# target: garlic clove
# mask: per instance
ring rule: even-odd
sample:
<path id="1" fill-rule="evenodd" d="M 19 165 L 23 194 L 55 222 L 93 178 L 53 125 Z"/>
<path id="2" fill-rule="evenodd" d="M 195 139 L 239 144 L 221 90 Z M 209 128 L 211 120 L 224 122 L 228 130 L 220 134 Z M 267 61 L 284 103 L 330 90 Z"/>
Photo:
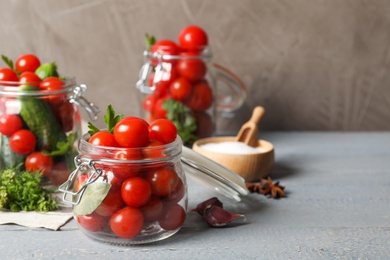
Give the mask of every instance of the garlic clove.
<path id="1" fill-rule="evenodd" d="M 225 226 L 232 221 L 240 217 L 243 217 L 245 221 L 245 216 L 241 214 L 232 214 L 221 207 L 220 207 L 216 205 L 209 204 L 204 210 L 203 215 L 203 217 L 208 224 L 213 227 L 221 227 Z"/>
<path id="2" fill-rule="evenodd" d="M 190 211 L 192 212 L 196 211 L 199 215 L 203 216 L 205 209 L 209 206 L 213 205 L 217 206 L 221 208 L 223 207 L 223 203 L 216 197 L 212 197 L 212 198 L 206 200 L 198 204 L 196 208 Z"/>

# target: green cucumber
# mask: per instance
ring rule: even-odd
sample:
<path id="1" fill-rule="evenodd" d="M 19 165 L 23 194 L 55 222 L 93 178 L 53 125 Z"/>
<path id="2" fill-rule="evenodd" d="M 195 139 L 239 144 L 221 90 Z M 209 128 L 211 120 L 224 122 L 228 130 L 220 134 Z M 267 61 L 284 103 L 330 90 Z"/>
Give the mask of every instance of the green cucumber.
<path id="1" fill-rule="evenodd" d="M 9 145 L 10 137 L 3 135 L 1 135 L 1 141 L 0 151 L 1 149 L 0 158 L 0 169 L 12 168 L 16 168 L 21 165 L 23 165 L 26 157 L 25 155 L 20 155 L 13 152 Z"/>
<path id="2" fill-rule="evenodd" d="M 52 151 L 57 149 L 57 144 L 60 142 L 67 142 L 67 137 L 61 126 L 57 120 L 51 109 L 49 104 L 44 100 L 38 97 L 30 96 L 20 96 L 19 99 L 21 103 L 21 109 L 20 114 L 29 129 L 33 132 L 37 139 L 37 149 L 40 150 Z M 23 91 L 36 91 L 36 88 L 27 86 L 28 87 L 23 87 Z"/>

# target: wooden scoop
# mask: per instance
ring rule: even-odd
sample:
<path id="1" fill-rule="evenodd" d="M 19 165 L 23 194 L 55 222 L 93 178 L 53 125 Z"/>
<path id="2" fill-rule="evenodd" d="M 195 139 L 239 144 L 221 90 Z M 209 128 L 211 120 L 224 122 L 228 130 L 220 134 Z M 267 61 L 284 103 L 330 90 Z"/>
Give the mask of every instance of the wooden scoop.
<path id="1" fill-rule="evenodd" d="M 265 110 L 262 106 L 258 106 L 253 109 L 252 115 L 249 121 L 242 125 L 242 126 L 236 138 L 236 141 L 243 142 L 250 146 L 255 147 L 257 147 L 259 143 L 258 140 L 257 136 L 258 132 L 258 128 L 257 126 L 260 120 L 264 114 Z"/>

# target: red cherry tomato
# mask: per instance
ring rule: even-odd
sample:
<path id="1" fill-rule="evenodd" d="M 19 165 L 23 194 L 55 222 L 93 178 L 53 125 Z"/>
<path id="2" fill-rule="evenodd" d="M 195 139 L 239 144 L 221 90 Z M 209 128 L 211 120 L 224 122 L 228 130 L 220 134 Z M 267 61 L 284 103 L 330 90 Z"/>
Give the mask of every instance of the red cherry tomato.
<path id="1" fill-rule="evenodd" d="M 19 77 L 19 82 L 21 85 L 25 85 L 35 87 L 39 87 L 41 80 L 34 72 L 28 71 L 24 71 Z"/>
<path id="2" fill-rule="evenodd" d="M 106 227 L 108 223 L 108 219 L 93 212 L 93 213 L 86 215 L 80 215 L 76 216 L 76 219 L 79 224 L 85 229 L 91 232 L 97 232 L 101 231 Z"/>
<path id="3" fill-rule="evenodd" d="M 11 136 L 13 133 L 22 128 L 23 123 L 21 119 L 18 115 L 14 114 L 2 114 L 4 115 L 0 115 L 0 133 L 7 136 Z"/>
<path id="4" fill-rule="evenodd" d="M 168 99 L 172 97 L 168 96 L 164 96 L 166 97 L 159 98 L 155 103 L 152 113 L 153 118 L 156 119 L 162 118 L 166 118 L 167 112 L 167 111 L 163 106 L 164 102 Z"/>
<path id="5" fill-rule="evenodd" d="M 41 64 L 39 58 L 33 54 L 24 54 L 16 59 L 15 64 L 16 70 L 21 73 L 28 71 L 31 72 L 35 72 L 35 71 L 40 65 Z"/>
<path id="6" fill-rule="evenodd" d="M 76 112 L 74 106 L 68 100 L 64 99 L 63 98 L 62 102 L 56 102 L 56 104 L 50 103 L 51 107 L 52 110 L 57 120 L 62 127 L 65 132 L 71 131 L 73 129 L 74 121 L 74 116 Z"/>
<path id="7" fill-rule="evenodd" d="M 151 46 L 150 51 L 152 53 L 158 53 L 162 55 L 176 55 L 179 53 L 180 49 L 178 45 L 174 42 L 168 39 L 163 39 L 156 42 Z M 156 66 L 158 64 L 158 60 L 156 59 L 152 59 L 152 65 Z M 173 60 L 170 60 L 164 59 L 164 62 L 173 62 Z"/>
<path id="8" fill-rule="evenodd" d="M 75 186 L 75 190 L 76 192 L 80 190 L 85 182 L 88 180 L 89 176 L 90 175 L 84 174 L 79 176 L 78 177 L 76 180 Z"/>
<path id="9" fill-rule="evenodd" d="M 208 84 L 205 82 L 196 83 L 193 87 L 192 93 L 184 102 L 188 107 L 194 111 L 204 111 L 210 108 L 212 104 L 213 100 L 213 96 L 212 91 Z"/>
<path id="10" fill-rule="evenodd" d="M 173 81 L 179 77 L 179 75 L 176 69 L 172 65 L 172 64 L 167 63 L 163 63 L 163 69 L 159 71 L 156 72 L 154 77 L 156 89 L 155 88 L 154 95 L 155 95 L 159 97 L 162 97 L 167 95 L 169 91 L 170 86 L 173 82 Z"/>
<path id="11" fill-rule="evenodd" d="M 196 82 L 201 80 L 205 77 L 207 70 L 206 64 L 202 60 L 195 57 L 191 57 L 187 58 L 179 59 L 176 65 L 176 69 L 180 76 L 187 78 L 190 82 Z M 193 56 L 190 54 L 182 54 L 182 56 Z"/>
<path id="12" fill-rule="evenodd" d="M 175 230 L 181 227 L 183 224 L 186 218 L 186 213 L 183 207 L 178 204 L 174 203 L 164 203 L 163 210 L 163 212 L 159 220 L 159 223 L 162 228 L 166 230 Z"/>
<path id="13" fill-rule="evenodd" d="M 200 50 L 202 46 L 203 47 L 208 45 L 208 38 L 206 32 L 200 27 L 195 25 L 191 25 L 182 29 L 179 34 L 179 39 L 178 37 L 179 44 L 182 49 L 190 50 L 194 51 L 195 50 Z"/>
<path id="14" fill-rule="evenodd" d="M 173 167 L 169 166 L 164 166 L 166 167 L 154 168 L 151 169 L 146 173 L 145 178 L 149 183 L 151 185 L 152 193 L 153 195 L 160 196 L 169 196 L 171 193 L 176 187 L 179 181 L 179 178 L 176 172 Z"/>
<path id="15" fill-rule="evenodd" d="M 163 204 L 160 199 L 160 198 L 156 196 L 152 196 L 148 203 L 140 209 L 142 211 L 144 218 L 145 223 L 150 223 L 155 221 L 159 219 L 162 213 L 163 208 Z"/>
<path id="16" fill-rule="evenodd" d="M 15 71 L 10 68 L 4 67 L 5 68 L 0 68 L 0 81 L 11 82 L 18 82 L 18 77 Z M 10 86 L 8 85 L 13 85 L 12 83 L 10 84 L 1 83 L 3 84 L 1 85 Z"/>
<path id="17" fill-rule="evenodd" d="M 161 118 L 162 119 L 157 119 L 152 122 L 149 126 L 149 139 L 153 140 L 157 140 L 163 143 L 163 144 L 167 144 L 173 142 L 176 138 L 177 134 L 177 130 L 176 127 L 170 120 Z"/>
<path id="18" fill-rule="evenodd" d="M 149 140 L 149 141 L 142 151 L 144 158 L 150 158 L 148 159 L 157 158 L 161 158 L 165 157 L 164 150 L 163 146 L 162 148 L 161 146 L 165 145 L 164 144 L 163 142 L 156 140 Z"/>
<path id="19" fill-rule="evenodd" d="M 28 154 L 34 151 L 37 141 L 35 136 L 31 131 L 24 129 L 20 129 L 13 133 L 10 138 L 10 146 L 13 151 L 17 154 Z"/>
<path id="20" fill-rule="evenodd" d="M 190 95 L 192 88 L 191 82 L 185 78 L 183 77 L 179 77 L 181 78 L 178 78 L 174 81 L 171 84 L 169 88 L 170 93 L 173 99 L 180 101 L 186 98 Z"/>
<path id="21" fill-rule="evenodd" d="M 119 237 L 128 239 L 137 236 L 141 231 L 144 224 L 144 220 L 142 212 L 138 209 L 129 207 L 126 207 L 121 209 L 114 213 L 110 219 L 110 225 L 112 232 Z"/>
<path id="22" fill-rule="evenodd" d="M 66 83 L 59 78 L 54 76 L 51 77 L 48 77 L 41 81 L 39 85 L 40 88 L 46 90 L 55 91 L 53 90 L 58 90 L 63 88 L 65 84 Z"/>
<path id="23" fill-rule="evenodd" d="M 186 187 L 183 183 L 183 181 L 179 178 L 178 184 L 177 184 L 175 188 L 169 195 L 170 196 L 164 197 L 164 201 L 168 201 L 172 203 L 176 203 L 183 199 L 183 198 L 185 195 L 186 191 Z"/>
<path id="24" fill-rule="evenodd" d="M 26 170 L 30 172 L 41 171 L 43 177 L 47 176 L 50 174 L 53 167 L 53 161 L 52 157 L 45 155 L 41 152 L 39 151 L 35 151 L 37 152 L 33 152 L 26 157 L 25 162 L 25 166 Z"/>
<path id="25" fill-rule="evenodd" d="M 106 196 L 100 205 L 96 208 L 95 212 L 100 215 L 109 217 L 113 215 L 113 214 L 124 206 L 124 203 L 122 199 L 120 190 L 110 189 L 109 193 Z"/>
<path id="26" fill-rule="evenodd" d="M 114 135 L 108 132 L 104 131 L 100 131 L 92 135 L 90 139 L 89 138 L 89 143 L 100 146 L 114 147 L 118 147 L 119 146 L 114 137 Z"/>
<path id="27" fill-rule="evenodd" d="M 150 112 L 154 111 L 153 110 L 153 108 L 158 98 L 156 97 L 158 96 L 151 94 L 153 95 L 150 95 L 146 96 L 144 100 L 143 101 L 142 105 L 144 110 Z"/>
<path id="28" fill-rule="evenodd" d="M 144 179 L 139 177 L 131 177 L 124 181 L 121 188 L 121 193 L 123 201 L 129 206 L 135 208 L 141 207 L 147 204 L 148 202 L 152 193 L 150 184 Z"/>
<path id="29" fill-rule="evenodd" d="M 133 119 L 122 120 L 115 125 L 114 132 L 114 137 L 116 141 L 121 147 L 130 148 L 143 147 L 148 141 L 148 123 L 144 120 L 140 118 L 131 118 Z"/>
<path id="30" fill-rule="evenodd" d="M 108 170 L 113 172 L 114 176 L 123 181 L 124 180 L 128 178 L 137 176 L 140 171 L 142 167 L 142 165 L 141 164 L 133 163 L 120 163 L 120 161 L 116 162 L 118 163 L 107 165 L 105 168 Z M 143 159 L 143 155 L 141 150 L 135 149 L 122 149 L 117 151 L 114 155 L 114 159 L 119 160 L 130 160 L 132 161 L 139 160 Z"/>
<path id="31" fill-rule="evenodd" d="M 55 163 L 49 176 L 48 177 L 51 182 L 56 185 L 58 185 L 62 184 L 67 181 L 68 178 L 70 174 L 70 172 L 66 163 L 62 161 Z"/>

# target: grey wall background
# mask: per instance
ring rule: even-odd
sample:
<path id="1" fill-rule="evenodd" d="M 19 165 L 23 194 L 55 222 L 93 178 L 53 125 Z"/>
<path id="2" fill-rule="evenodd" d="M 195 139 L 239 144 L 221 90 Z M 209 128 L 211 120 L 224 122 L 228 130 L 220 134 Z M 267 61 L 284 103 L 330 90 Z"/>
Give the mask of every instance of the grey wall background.
<path id="1" fill-rule="evenodd" d="M 197 24 L 205 28 L 208 33 L 214 54 L 214 61 L 231 69 L 244 81 L 250 94 L 246 104 L 236 113 L 236 119 L 220 124 L 226 130 L 238 130 L 240 125 L 249 118 L 252 108 L 256 105 L 265 106 L 267 113 L 260 126 L 266 130 L 390 130 L 390 29 L 390 0 L 280 0 L 276 1 L 254 0 L 74 0 L 61 1 L 41 0 L 0 0 L 0 52 L 14 59 L 23 53 L 34 52 L 45 62 L 56 61 L 62 73 L 74 75 L 79 83 L 86 83 L 89 87 L 87 97 L 105 110 L 107 104 L 113 104 L 121 114 L 139 114 L 139 103 L 134 85 L 138 78 L 138 71 L 143 62 L 144 38 L 145 33 L 153 34 L 158 38 L 176 38 L 180 29 L 189 24 Z M 97 123 L 102 125 L 102 116 Z"/>

